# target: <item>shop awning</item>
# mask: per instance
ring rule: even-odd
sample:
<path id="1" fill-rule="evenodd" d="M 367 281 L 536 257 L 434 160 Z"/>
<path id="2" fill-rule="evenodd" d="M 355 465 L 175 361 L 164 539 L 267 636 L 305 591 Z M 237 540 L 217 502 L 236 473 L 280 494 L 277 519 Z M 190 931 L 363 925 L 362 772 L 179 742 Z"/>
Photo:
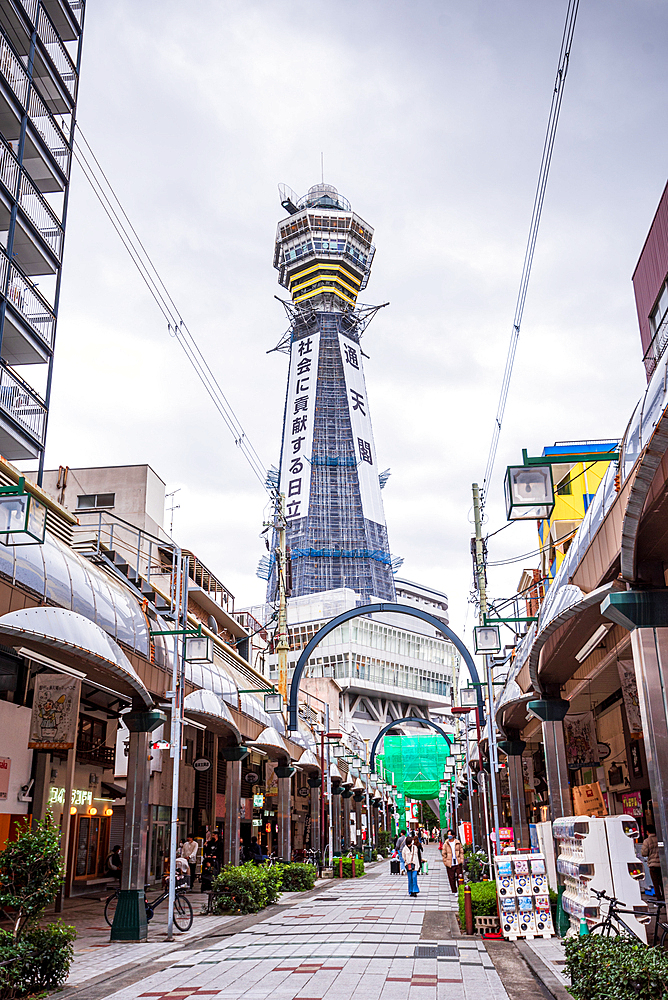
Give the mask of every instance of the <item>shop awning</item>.
<path id="1" fill-rule="evenodd" d="M 278 760 L 284 758 L 290 759 L 291 755 L 284 742 L 280 734 L 272 727 L 266 727 L 254 741 L 248 741 L 248 746 L 255 747 L 267 754 L 270 759 Z"/>
<path id="2" fill-rule="evenodd" d="M 55 665 L 60 663 L 82 673 L 92 682 L 132 698 L 140 698 L 147 707 L 154 703 L 151 696 L 121 648 L 102 628 L 89 619 L 72 611 L 53 607 L 37 607 L 14 611 L 0 617 L 0 636 L 5 644 L 15 647 L 29 657 L 31 651 L 49 658 Z"/>
<path id="3" fill-rule="evenodd" d="M 219 735 L 233 735 L 237 744 L 241 742 L 241 734 L 234 721 L 228 708 L 221 695 L 205 689 L 199 689 L 187 695 L 184 700 L 184 712 L 186 717 L 205 724 L 208 730 Z"/>
<path id="4" fill-rule="evenodd" d="M 298 761 L 300 768 L 306 771 L 320 771 L 320 764 L 317 758 L 311 749 L 305 749 Z"/>

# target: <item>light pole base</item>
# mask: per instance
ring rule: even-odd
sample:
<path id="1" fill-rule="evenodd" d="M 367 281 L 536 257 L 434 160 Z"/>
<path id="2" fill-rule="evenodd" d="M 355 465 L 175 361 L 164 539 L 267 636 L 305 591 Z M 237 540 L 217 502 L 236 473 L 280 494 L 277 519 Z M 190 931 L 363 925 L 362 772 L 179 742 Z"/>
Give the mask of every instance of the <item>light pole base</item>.
<path id="1" fill-rule="evenodd" d="M 147 923 L 144 891 L 136 889 L 120 890 L 109 941 L 126 941 L 141 942 L 147 940 Z"/>

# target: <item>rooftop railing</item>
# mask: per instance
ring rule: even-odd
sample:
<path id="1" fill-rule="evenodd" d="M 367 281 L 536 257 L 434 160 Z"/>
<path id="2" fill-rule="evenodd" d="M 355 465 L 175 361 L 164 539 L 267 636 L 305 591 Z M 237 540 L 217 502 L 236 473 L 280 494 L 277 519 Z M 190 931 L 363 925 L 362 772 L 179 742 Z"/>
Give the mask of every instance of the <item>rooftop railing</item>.
<path id="1" fill-rule="evenodd" d="M 47 410 L 44 403 L 34 392 L 31 388 L 4 364 L 0 363 L 0 408 L 42 445 L 44 442 Z"/>

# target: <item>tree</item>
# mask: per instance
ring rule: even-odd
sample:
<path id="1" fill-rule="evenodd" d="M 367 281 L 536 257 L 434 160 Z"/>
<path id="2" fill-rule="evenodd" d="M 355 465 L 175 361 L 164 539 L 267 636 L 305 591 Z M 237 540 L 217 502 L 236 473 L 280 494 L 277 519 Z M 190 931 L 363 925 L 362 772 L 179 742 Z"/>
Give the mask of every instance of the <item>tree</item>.
<path id="1" fill-rule="evenodd" d="M 13 933 L 14 940 L 18 939 L 26 929 L 36 925 L 46 907 L 53 899 L 64 880 L 64 872 L 60 851 L 59 832 L 51 818 L 47 817 L 45 821 L 37 824 L 30 830 L 29 820 L 21 830 L 17 839 L 8 843 L 4 850 L 0 852 L 0 906 L 9 907 L 16 911 Z"/>

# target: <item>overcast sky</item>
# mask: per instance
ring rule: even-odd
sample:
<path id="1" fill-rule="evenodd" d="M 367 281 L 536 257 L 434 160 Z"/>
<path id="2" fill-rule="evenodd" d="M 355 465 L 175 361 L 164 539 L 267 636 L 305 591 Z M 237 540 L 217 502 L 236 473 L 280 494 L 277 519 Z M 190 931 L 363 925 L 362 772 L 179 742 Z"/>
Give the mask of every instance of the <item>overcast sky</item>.
<path id="1" fill-rule="evenodd" d="M 565 15 L 567 0 L 338 0 L 280 1 L 88 0 L 78 120 L 265 465 L 277 464 L 287 369 L 285 354 L 267 354 L 287 328 L 272 260 L 276 224 L 282 216 L 276 185 L 285 181 L 301 195 L 320 178 L 320 153 L 324 152 L 325 180 L 337 186 L 375 230 L 377 251 L 365 302 L 389 302 L 365 334 L 366 376 L 380 467 L 393 470 L 384 495 L 391 550 L 406 559 L 400 574 L 449 593 L 453 628 L 463 630 L 470 586 L 471 482 L 482 481 L 508 343 Z M 547 197 L 488 512 L 490 532 L 504 525 L 500 477 L 505 466 L 556 441 L 621 435 L 645 381 L 630 278 L 668 174 L 666 42 L 668 7 L 664 0 L 582 0 Z M 47 457 L 48 467 L 150 463 L 178 497 L 173 533 L 231 587 L 239 607 L 262 600 L 265 586 L 255 575 L 267 499 L 188 365 L 77 167 L 73 168 Z M 538 547 L 535 526 L 521 524 L 490 540 L 490 559 L 510 558 Z M 493 597 L 509 595 L 533 558 L 489 574 Z"/>

